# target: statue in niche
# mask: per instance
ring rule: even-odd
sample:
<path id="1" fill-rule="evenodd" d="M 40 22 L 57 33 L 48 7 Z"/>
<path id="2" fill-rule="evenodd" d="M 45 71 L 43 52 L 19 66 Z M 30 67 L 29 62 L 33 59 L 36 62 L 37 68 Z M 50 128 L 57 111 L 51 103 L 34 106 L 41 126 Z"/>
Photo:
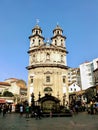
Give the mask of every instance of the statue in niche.
<path id="1" fill-rule="evenodd" d="M 48 52 L 46 55 L 46 60 L 50 60 L 50 54 Z"/>

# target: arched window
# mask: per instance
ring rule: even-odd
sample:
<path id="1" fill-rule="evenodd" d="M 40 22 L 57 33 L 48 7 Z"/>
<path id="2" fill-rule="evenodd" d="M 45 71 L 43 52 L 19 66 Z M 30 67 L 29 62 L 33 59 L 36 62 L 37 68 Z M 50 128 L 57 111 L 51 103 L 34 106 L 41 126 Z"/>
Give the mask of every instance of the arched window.
<path id="1" fill-rule="evenodd" d="M 64 62 L 63 57 L 63 55 L 61 55 L 61 62 Z"/>
<path id="2" fill-rule="evenodd" d="M 36 31 L 36 34 L 38 34 L 38 31 Z"/>
<path id="3" fill-rule="evenodd" d="M 47 87 L 43 90 L 46 91 L 51 92 L 52 90 L 52 88 L 51 87 Z"/>
<path id="4" fill-rule="evenodd" d="M 40 39 L 38 44 L 40 45 Z"/>
<path id="5" fill-rule="evenodd" d="M 52 94 L 52 88 L 51 87 L 47 87 L 44 89 L 44 93 L 50 95 Z"/>
<path id="6" fill-rule="evenodd" d="M 33 38 L 31 46 L 32 45 L 34 45 L 35 40 Z"/>
<path id="7" fill-rule="evenodd" d="M 33 83 L 33 78 L 31 78 L 31 83 Z"/>
<path id="8" fill-rule="evenodd" d="M 63 76 L 63 83 L 67 82 L 66 81 L 66 76 Z"/>
<path id="9" fill-rule="evenodd" d="M 33 44 L 35 42 L 34 38 L 33 40 Z"/>
<path id="10" fill-rule="evenodd" d="M 30 76 L 30 82 L 32 85 L 33 81 L 33 76 Z"/>
<path id="11" fill-rule="evenodd" d="M 63 46 L 63 40 L 61 38 L 61 46 Z"/>
<path id="12" fill-rule="evenodd" d="M 57 41 L 55 39 L 55 45 L 57 45 Z"/>
<path id="13" fill-rule="evenodd" d="M 32 61 L 35 62 L 35 53 L 32 57 Z"/>
<path id="14" fill-rule="evenodd" d="M 57 31 L 57 34 L 59 34 L 59 31 Z"/>

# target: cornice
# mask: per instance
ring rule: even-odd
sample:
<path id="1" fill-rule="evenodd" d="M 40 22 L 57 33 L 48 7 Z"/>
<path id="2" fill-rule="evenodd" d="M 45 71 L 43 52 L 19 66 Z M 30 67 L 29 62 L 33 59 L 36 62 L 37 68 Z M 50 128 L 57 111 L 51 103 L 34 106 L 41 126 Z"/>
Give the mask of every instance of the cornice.
<path id="1" fill-rule="evenodd" d="M 43 39 L 44 41 L 45 38 L 44 37 L 39 35 L 40 34 L 37 34 L 29 36 L 29 39 L 33 37 L 37 36 Z"/>
<path id="2" fill-rule="evenodd" d="M 41 51 L 46 50 L 50 50 L 55 51 L 53 50 L 58 51 L 64 52 L 68 54 L 68 52 L 65 47 L 63 48 L 59 46 L 60 47 L 54 47 L 56 48 L 49 46 L 46 46 L 42 47 L 31 47 L 27 53 L 30 53 L 35 51 L 39 51 L 43 50 Z"/>
<path id="3" fill-rule="evenodd" d="M 66 37 L 62 35 L 58 34 L 59 35 L 54 35 L 56 36 L 51 37 L 51 40 L 59 36 L 65 39 L 66 39 Z"/>
<path id="4" fill-rule="evenodd" d="M 69 67 L 64 65 L 58 64 L 33 64 L 35 65 L 27 66 L 26 69 L 28 70 L 42 67 L 44 68 L 45 67 L 50 67 L 51 69 L 51 67 L 55 68 L 68 69 Z"/>

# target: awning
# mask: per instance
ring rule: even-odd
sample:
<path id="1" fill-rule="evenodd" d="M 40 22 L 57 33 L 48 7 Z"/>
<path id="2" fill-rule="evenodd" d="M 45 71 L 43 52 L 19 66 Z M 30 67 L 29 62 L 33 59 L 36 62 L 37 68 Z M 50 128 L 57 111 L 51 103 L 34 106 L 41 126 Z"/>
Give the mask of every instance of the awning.
<path id="1" fill-rule="evenodd" d="M 13 103 L 13 100 L 6 100 L 7 103 Z"/>
<path id="2" fill-rule="evenodd" d="M 0 99 L 0 103 L 6 103 L 6 100 L 4 99 Z"/>

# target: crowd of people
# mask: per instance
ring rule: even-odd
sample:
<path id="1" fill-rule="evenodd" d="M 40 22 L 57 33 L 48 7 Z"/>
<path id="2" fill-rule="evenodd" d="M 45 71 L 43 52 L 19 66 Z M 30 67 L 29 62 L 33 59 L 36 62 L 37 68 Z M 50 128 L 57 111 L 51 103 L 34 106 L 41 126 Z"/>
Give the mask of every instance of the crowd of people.
<path id="1" fill-rule="evenodd" d="M 71 113 L 78 114 L 78 112 L 82 112 L 85 111 L 89 114 L 97 114 L 98 112 L 98 102 L 89 101 L 91 102 L 87 104 L 85 103 L 86 104 L 81 104 L 75 103 L 70 105 L 70 110 L 73 112 Z"/>
<path id="2" fill-rule="evenodd" d="M 42 111 L 41 111 L 40 107 L 37 106 L 33 111 L 32 108 L 27 104 L 23 105 L 25 104 L 19 104 L 18 107 L 18 111 L 16 111 L 17 106 L 16 106 L 12 104 L 0 104 L 0 116 L 1 114 L 4 118 L 5 117 L 7 113 L 11 113 L 14 112 L 19 113 L 19 114 L 21 118 L 24 114 L 26 118 L 33 117 L 35 117 L 35 119 L 41 119 L 42 115 Z"/>
<path id="3" fill-rule="evenodd" d="M 0 116 L 2 113 L 3 118 L 7 113 L 9 113 L 15 112 L 15 105 L 14 104 L 10 104 L 4 103 L 6 104 L 0 104 Z M 24 108 L 24 105 L 21 104 L 19 107 L 19 112 L 21 117 L 23 114 L 24 113 L 26 113 L 26 116 L 28 119 L 30 111 L 30 108 L 27 104 Z"/>
<path id="4" fill-rule="evenodd" d="M 20 117 L 22 117 L 25 112 L 25 117 L 27 118 L 31 117 L 35 117 L 35 119 L 41 119 L 42 115 L 42 111 L 39 106 L 36 106 L 33 110 L 32 107 L 30 107 L 27 103 L 26 105 L 20 104 L 19 109 Z"/>
<path id="5" fill-rule="evenodd" d="M 36 119 L 41 119 L 41 118 L 43 115 L 42 111 L 40 107 L 41 106 L 36 106 L 36 107 L 32 109 L 32 107 L 31 107 L 27 104 L 23 105 L 25 104 L 19 104 L 18 107 L 15 106 L 14 104 L 0 104 L 0 116 L 1 114 L 4 118 L 6 114 L 9 113 L 15 112 L 20 114 L 20 116 L 21 118 L 24 114 L 26 118 L 33 117 Z M 92 102 L 88 105 L 90 106 L 83 106 L 83 111 L 86 111 L 91 114 L 95 114 L 98 113 L 98 103 L 96 106 L 96 104 Z M 80 113 L 80 108 L 79 104 L 76 103 L 76 104 L 70 106 L 70 111 L 71 109 L 72 114 L 78 114 L 79 111 Z M 52 117 L 53 112 L 52 114 L 50 111 L 50 117 Z M 16 111 L 16 107 L 17 109 L 18 108 L 18 111 Z"/>
<path id="6" fill-rule="evenodd" d="M 12 104 L 0 104 L 0 115 L 2 112 L 3 118 L 6 114 L 7 113 L 11 113 L 13 108 Z"/>

